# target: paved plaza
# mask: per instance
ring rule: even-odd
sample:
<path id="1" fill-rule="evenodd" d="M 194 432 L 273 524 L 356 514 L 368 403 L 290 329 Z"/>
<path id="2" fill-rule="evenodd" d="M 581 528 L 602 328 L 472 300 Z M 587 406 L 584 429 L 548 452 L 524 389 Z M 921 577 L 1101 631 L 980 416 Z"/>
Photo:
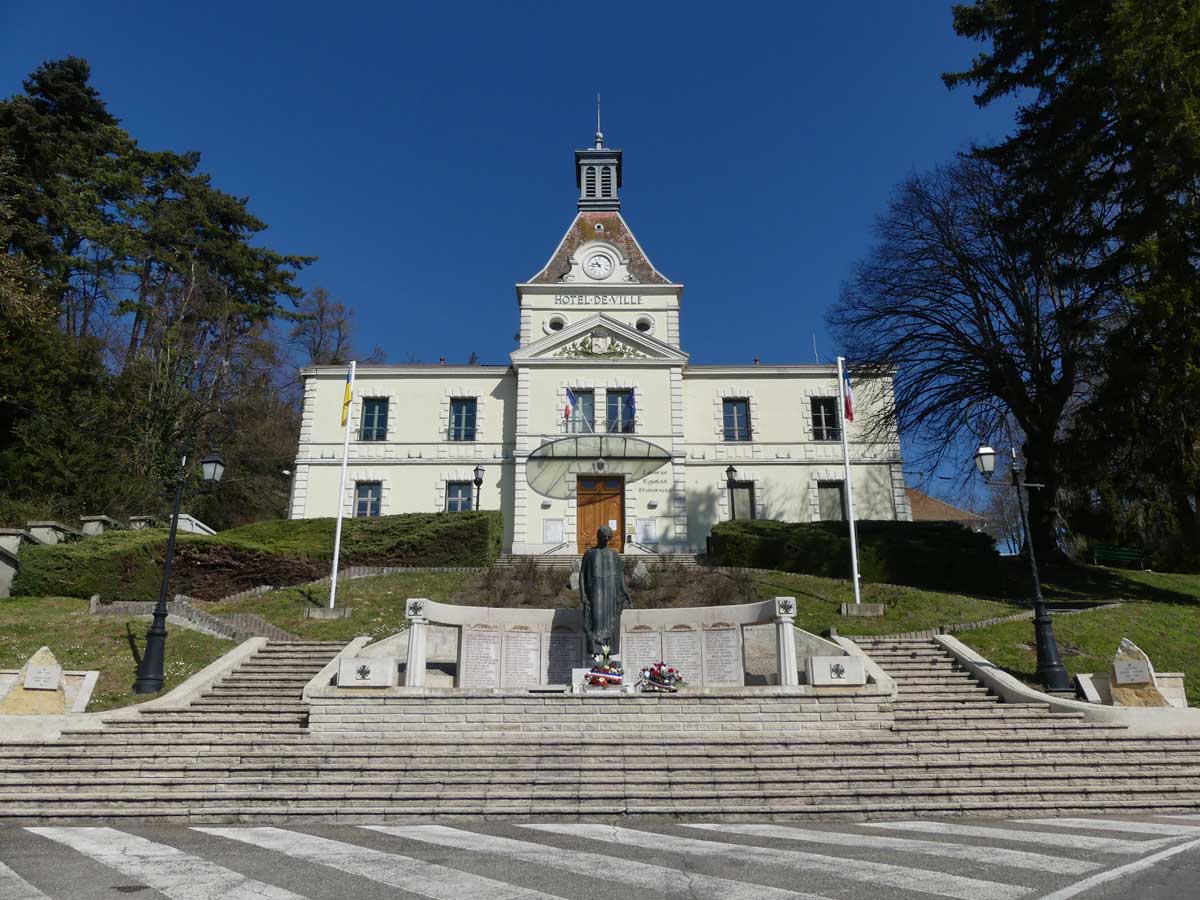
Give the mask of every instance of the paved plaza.
<path id="1" fill-rule="evenodd" d="M 443 900 L 541 900 L 547 898 L 626 900 L 657 897 L 707 898 L 711 900 L 890 900 L 935 897 L 963 900 L 1191 898 L 1200 868 L 1200 815 L 1128 819 L 907 820 L 856 824 L 711 823 L 683 824 L 634 820 L 622 825 L 547 822 L 294 827 L 232 826 L 14 827 L 0 830 L 0 900 L 94 900 L 129 896 L 183 900 L 331 900 L 422 897 Z"/>

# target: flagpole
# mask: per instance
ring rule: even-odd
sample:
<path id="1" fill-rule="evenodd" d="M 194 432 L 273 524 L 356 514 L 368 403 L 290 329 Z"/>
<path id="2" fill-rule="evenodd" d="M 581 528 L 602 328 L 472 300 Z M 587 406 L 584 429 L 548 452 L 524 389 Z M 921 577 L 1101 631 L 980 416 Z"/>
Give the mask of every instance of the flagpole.
<path id="1" fill-rule="evenodd" d="M 851 466 L 848 439 L 848 430 L 845 418 L 846 403 L 845 392 L 844 357 L 838 356 L 837 361 L 838 392 L 841 423 L 841 435 L 843 452 L 845 493 L 847 505 L 846 511 L 848 518 L 854 599 L 856 605 L 861 603 L 858 565 L 856 531 L 853 502 Z"/>
<path id="2" fill-rule="evenodd" d="M 345 399 L 343 404 L 345 415 L 343 456 L 339 484 L 337 510 L 329 602 L 329 609 L 335 608 L 343 514 L 350 434 L 352 425 L 346 405 L 352 400 L 356 368 L 356 361 L 351 361 L 350 365 Z"/>

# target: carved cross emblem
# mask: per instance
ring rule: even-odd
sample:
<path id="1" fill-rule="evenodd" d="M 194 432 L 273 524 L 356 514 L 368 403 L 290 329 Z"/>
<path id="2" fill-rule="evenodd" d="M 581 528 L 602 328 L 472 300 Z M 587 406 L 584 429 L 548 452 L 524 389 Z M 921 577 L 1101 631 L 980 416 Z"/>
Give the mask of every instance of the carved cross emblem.
<path id="1" fill-rule="evenodd" d="M 779 614 L 784 615 L 791 615 L 794 611 L 794 602 L 789 598 L 783 598 L 778 601 Z"/>
<path id="2" fill-rule="evenodd" d="M 363 664 L 357 667 L 356 672 L 356 680 L 369 680 L 371 675 L 371 668 L 369 665 Z"/>
<path id="3" fill-rule="evenodd" d="M 422 615 L 423 609 L 423 602 L 417 600 L 409 602 L 408 611 L 407 615 L 411 617 Z"/>
<path id="4" fill-rule="evenodd" d="M 840 664 L 831 664 L 830 669 L 830 677 L 834 679 L 844 679 L 846 676 L 846 670 L 844 666 Z"/>

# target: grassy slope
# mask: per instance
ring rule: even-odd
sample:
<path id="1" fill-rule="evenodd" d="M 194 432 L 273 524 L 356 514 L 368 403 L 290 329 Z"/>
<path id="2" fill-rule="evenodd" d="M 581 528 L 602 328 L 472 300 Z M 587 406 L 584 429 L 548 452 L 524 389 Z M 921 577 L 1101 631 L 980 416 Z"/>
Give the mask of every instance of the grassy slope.
<path id="1" fill-rule="evenodd" d="M 71 598 L 40 597 L 0 599 L 0 668 L 18 669 L 42 645 L 48 646 L 66 670 L 99 670 L 101 675 L 88 707 L 89 712 L 110 709 L 151 698 L 135 696 L 130 688 L 137 672 L 129 638 L 133 634 L 140 652 L 149 620 L 132 617 L 98 617 L 89 615 L 87 601 Z M 166 687 L 171 689 L 234 647 L 235 643 L 177 627 L 170 627 L 167 644 Z"/>
<path id="2" fill-rule="evenodd" d="M 1119 610 L 1090 612 L 1055 620 L 1067 667 L 1073 671 L 1102 671 L 1121 636 L 1129 636 L 1149 653 L 1159 670 L 1189 672 L 1188 689 L 1192 702 L 1200 703 L 1200 586 L 1200 577 L 1100 569 L 1066 573 L 1050 572 L 1046 595 L 1056 599 L 1134 599 Z M 0 602 L 0 667 L 16 668 L 43 643 L 51 647 L 66 668 L 100 669 L 103 674 L 89 710 L 108 709 L 136 701 L 129 688 L 135 673 L 128 632 L 143 643 L 147 620 L 88 616 L 86 601 L 66 598 L 16 598 Z M 253 612 L 302 638 L 345 640 L 364 633 L 378 639 L 403 628 L 403 602 L 409 597 L 424 597 L 449 603 L 484 603 L 478 576 L 464 573 L 426 574 L 414 573 L 344 581 L 339 588 L 339 604 L 354 608 L 352 618 L 328 621 L 303 619 L 304 608 L 327 603 L 326 588 L 292 588 L 231 603 L 205 605 L 210 612 Z M 760 597 L 796 596 L 799 626 L 818 634 L 833 626 L 846 635 L 907 631 L 1007 615 L 1015 607 L 985 599 L 885 585 L 865 585 L 863 602 L 884 602 L 888 610 L 882 619 L 841 618 L 837 605 L 853 600 L 847 581 L 787 573 L 757 574 L 749 585 L 729 582 L 729 590 L 748 590 Z M 1033 677 L 1032 631 L 1026 621 L 963 633 L 961 638 L 1016 674 Z M 174 626 L 168 640 L 168 687 L 173 687 L 234 645 Z M 674 599 L 682 605 L 699 605 L 725 599 L 721 574 L 687 575 Z M 567 591 L 537 601 L 538 606 L 575 606 L 578 600 Z M 657 599 L 653 605 L 672 605 Z"/>
<path id="3" fill-rule="evenodd" d="M 1160 603 L 1126 603 L 1117 608 L 1055 617 L 1054 628 L 1064 666 L 1072 673 L 1102 673 L 1108 671 L 1121 637 L 1128 637 L 1148 654 L 1157 670 L 1186 672 L 1186 689 L 1190 705 L 1200 704 L 1200 605 L 1193 607 Z M 1036 660 L 1031 623 L 1022 622 L 1002 624 L 957 635 L 961 640 L 976 649 L 993 662 L 1030 683 L 1035 683 Z"/>
<path id="4" fill-rule="evenodd" d="M 1200 575 L 1149 572 L 1095 567 L 1068 570 L 1050 569 L 1046 574 L 1046 597 L 1055 600 L 1127 600 L 1120 608 L 1055 617 L 1055 631 L 1064 665 L 1071 673 L 1107 671 L 1121 637 L 1128 637 L 1148 654 L 1158 671 L 1185 671 L 1189 704 L 1200 705 Z M 1032 626 L 1028 623 L 1008 623 L 965 633 L 957 636 L 997 664 L 1032 684 L 1035 680 L 1036 659 L 1032 643 Z"/>
<path id="5" fill-rule="evenodd" d="M 205 609 L 215 613 L 242 611 L 255 613 L 298 636 L 316 639 L 349 639 L 362 633 L 381 638 L 403 627 L 403 603 L 409 597 L 423 597 L 437 601 L 477 605 L 480 601 L 477 585 L 479 576 L 455 573 L 439 574 L 399 574 L 346 581 L 339 587 L 338 605 L 353 608 L 351 619 L 321 621 L 302 618 L 304 607 L 326 605 L 328 589 L 292 588 L 233 602 L 205 605 Z M 1014 607 L 989 600 L 894 586 L 870 585 L 864 589 L 863 602 L 886 602 L 886 616 L 878 619 L 842 618 L 837 611 L 841 603 L 854 600 L 848 582 L 798 574 L 780 573 L 754 578 L 754 589 L 759 599 L 795 595 L 798 605 L 797 623 L 811 632 L 824 632 L 832 625 L 845 634 L 888 633 L 929 628 L 941 624 L 985 619 L 1013 613 Z M 695 576 L 688 576 L 693 583 L 681 589 L 683 605 L 700 605 L 713 602 L 706 594 L 713 589 L 695 588 Z M 536 604 L 544 608 L 578 606 L 577 597 L 567 590 L 555 597 Z M 634 592 L 635 606 L 642 606 Z M 690 589 L 699 593 L 688 597 Z"/>
<path id="6" fill-rule="evenodd" d="M 404 627 L 404 604 L 408 597 L 421 597 L 441 601 L 450 601 L 471 576 L 464 573 L 410 573 L 342 581 L 338 586 L 337 605 L 353 609 L 351 618 L 328 620 L 304 619 L 304 609 L 325 607 L 328 602 L 328 587 L 295 587 L 236 601 L 205 604 L 204 610 L 217 615 L 234 612 L 251 612 L 301 638 L 320 640 L 348 640 L 364 634 L 376 639 L 392 634 Z"/>

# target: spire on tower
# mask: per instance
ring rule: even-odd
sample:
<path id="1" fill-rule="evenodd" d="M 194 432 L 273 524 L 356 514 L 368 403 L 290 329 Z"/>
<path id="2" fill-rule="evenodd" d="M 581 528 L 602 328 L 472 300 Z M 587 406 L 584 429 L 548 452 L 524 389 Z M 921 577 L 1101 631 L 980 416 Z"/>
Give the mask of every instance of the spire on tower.
<path id="1" fill-rule="evenodd" d="M 597 125 L 595 139 L 595 149 L 603 149 L 603 134 L 601 130 L 601 102 L 600 93 L 597 91 L 596 109 Z"/>

